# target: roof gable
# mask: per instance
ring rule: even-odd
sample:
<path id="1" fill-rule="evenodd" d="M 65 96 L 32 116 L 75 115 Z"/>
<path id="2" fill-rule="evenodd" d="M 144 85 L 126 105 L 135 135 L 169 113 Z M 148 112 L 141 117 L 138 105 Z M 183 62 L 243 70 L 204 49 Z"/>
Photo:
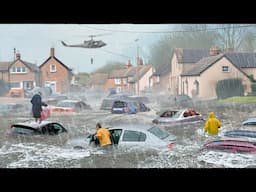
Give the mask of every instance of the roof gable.
<path id="1" fill-rule="evenodd" d="M 39 67 L 35 64 L 19 59 L 16 59 L 13 63 L 12 61 L 9 67 L 11 67 L 13 65 L 18 61 L 20 61 L 22 63 L 32 71 L 35 72 L 39 72 L 40 71 Z"/>
<path id="2" fill-rule="evenodd" d="M 226 55 L 227 54 L 219 54 L 219 55 L 207 57 L 202 59 L 195 64 L 195 67 L 194 67 L 190 70 L 180 75 L 183 76 L 198 76 L 203 73 L 203 72 L 214 64 L 218 61 L 224 57 L 228 60 L 229 60 L 231 64 L 247 77 L 248 77 L 247 74 L 234 64 L 233 63 Z"/>
<path id="3" fill-rule="evenodd" d="M 72 69 L 71 69 L 67 66 L 54 56 L 53 57 L 51 56 L 47 59 L 45 59 L 47 60 L 43 62 L 39 67 L 40 69 L 52 58 L 53 58 L 64 67 L 69 71 L 72 71 Z"/>
<path id="4" fill-rule="evenodd" d="M 203 58 L 196 63 L 194 67 L 190 70 L 181 74 L 181 76 L 195 76 L 199 75 L 204 71 L 207 69 L 216 62 L 221 59 L 224 55 L 225 54 L 219 54 L 219 55 L 207 57 Z"/>

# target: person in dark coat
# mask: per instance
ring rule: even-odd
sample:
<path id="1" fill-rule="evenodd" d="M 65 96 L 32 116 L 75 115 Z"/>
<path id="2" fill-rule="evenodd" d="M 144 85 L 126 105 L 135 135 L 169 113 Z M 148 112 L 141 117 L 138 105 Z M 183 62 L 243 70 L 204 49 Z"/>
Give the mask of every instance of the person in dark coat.
<path id="1" fill-rule="evenodd" d="M 42 106 L 47 106 L 47 104 L 43 102 L 42 101 L 41 94 L 42 96 L 41 92 L 39 92 L 33 96 L 31 100 L 32 105 L 32 109 L 33 117 L 35 118 L 35 122 L 39 121 L 39 123 L 41 123 L 41 119 L 40 121 L 41 116 Z"/>

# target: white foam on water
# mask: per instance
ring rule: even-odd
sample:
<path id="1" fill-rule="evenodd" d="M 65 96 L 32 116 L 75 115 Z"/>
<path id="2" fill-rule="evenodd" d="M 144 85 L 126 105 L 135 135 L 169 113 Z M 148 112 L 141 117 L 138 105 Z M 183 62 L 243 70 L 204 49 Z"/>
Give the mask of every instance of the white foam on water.
<path id="1" fill-rule="evenodd" d="M 13 144 L 8 146 L 4 146 L 0 148 L 0 156 L 3 155 L 8 155 L 17 153 L 21 154 L 17 160 L 12 162 L 6 166 L 9 168 L 27 167 L 31 167 L 31 164 L 33 164 L 32 168 L 33 167 L 46 167 L 50 166 L 56 162 L 61 162 L 62 160 L 67 161 L 78 160 L 85 157 L 89 157 L 92 153 L 90 151 L 86 149 L 80 150 L 76 150 L 72 148 L 68 148 L 53 146 L 42 144 L 28 143 L 24 144 L 20 143 L 21 144 Z"/>
<path id="2" fill-rule="evenodd" d="M 255 154 L 239 153 L 235 153 L 223 151 L 205 151 L 199 156 L 197 157 L 198 161 L 201 161 L 212 164 L 225 167 L 228 168 L 243 168 L 256 165 L 256 156 Z"/>

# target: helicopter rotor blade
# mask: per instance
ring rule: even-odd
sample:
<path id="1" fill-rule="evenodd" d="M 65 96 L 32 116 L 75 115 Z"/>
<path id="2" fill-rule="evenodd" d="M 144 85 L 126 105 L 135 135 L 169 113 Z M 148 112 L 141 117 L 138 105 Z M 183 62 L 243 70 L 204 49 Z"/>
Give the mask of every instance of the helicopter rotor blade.
<path id="1" fill-rule="evenodd" d="M 110 35 L 113 33 L 102 33 L 104 34 L 90 35 L 76 35 L 79 37 L 92 37 L 90 38 L 101 36 Z"/>

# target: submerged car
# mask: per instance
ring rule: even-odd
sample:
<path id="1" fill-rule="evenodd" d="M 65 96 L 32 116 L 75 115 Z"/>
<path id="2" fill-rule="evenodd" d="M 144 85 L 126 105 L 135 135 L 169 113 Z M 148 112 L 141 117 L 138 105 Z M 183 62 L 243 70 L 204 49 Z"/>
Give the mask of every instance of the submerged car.
<path id="1" fill-rule="evenodd" d="M 58 135 L 62 133 L 67 132 L 67 129 L 61 124 L 56 122 L 48 121 L 42 121 L 40 124 L 33 121 L 25 121 L 27 122 L 16 123 L 11 125 L 10 129 L 6 132 L 8 136 L 13 135 L 11 136 L 20 135 Z"/>
<path id="2" fill-rule="evenodd" d="M 116 102 L 115 100 L 111 109 L 111 113 L 116 114 L 120 114 L 124 113 L 131 114 L 135 114 L 137 113 L 139 109 L 136 104 L 135 102 L 131 101 L 125 101 L 117 100 Z"/>
<path id="3" fill-rule="evenodd" d="M 16 123 L 12 124 L 6 133 L 6 137 L 8 138 L 8 141 L 21 143 L 19 142 L 30 142 L 37 143 L 35 142 L 53 144 L 55 145 L 58 144 L 64 145 L 67 141 L 69 137 L 67 129 L 61 124 L 57 122 L 47 121 L 42 121 L 40 124 L 33 121 L 25 121 L 27 122 Z"/>
<path id="4" fill-rule="evenodd" d="M 183 109 L 181 110 L 168 110 L 164 112 L 157 118 L 152 121 L 155 124 L 171 125 L 175 125 L 179 124 L 188 123 L 199 122 L 204 121 L 204 120 L 201 114 L 192 109 Z"/>
<path id="5" fill-rule="evenodd" d="M 84 110 L 90 110 L 92 109 L 91 106 L 82 101 L 74 100 L 61 100 L 63 101 L 59 101 L 56 106 L 51 106 L 50 109 L 51 112 L 80 112 Z"/>
<path id="6" fill-rule="evenodd" d="M 256 117 L 249 117 L 248 119 L 242 122 L 242 125 L 249 126 L 256 126 Z"/>
<path id="7" fill-rule="evenodd" d="M 150 124 L 146 125 L 147 124 L 128 124 L 130 125 L 125 125 L 115 126 L 108 128 L 111 134 L 111 137 L 113 145 L 114 146 L 118 148 L 137 148 L 142 149 L 155 148 L 168 149 L 172 148 L 174 144 L 176 141 L 176 136 L 175 136 L 160 128 L 156 126 L 154 126 Z M 89 145 L 94 146 L 98 146 L 98 141 L 94 139 L 94 134 L 91 134 L 85 138 L 74 139 L 74 140 L 69 141 L 69 144 L 74 146 L 75 147 L 85 147 Z"/>
<path id="8" fill-rule="evenodd" d="M 256 142 L 252 142 L 244 140 L 229 139 L 225 138 L 226 139 L 222 139 L 214 140 L 210 141 L 205 144 L 204 144 L 203 148 L 206 149 L 224 150 L 226 150 L 234 152 L 256 152 Z"/>

